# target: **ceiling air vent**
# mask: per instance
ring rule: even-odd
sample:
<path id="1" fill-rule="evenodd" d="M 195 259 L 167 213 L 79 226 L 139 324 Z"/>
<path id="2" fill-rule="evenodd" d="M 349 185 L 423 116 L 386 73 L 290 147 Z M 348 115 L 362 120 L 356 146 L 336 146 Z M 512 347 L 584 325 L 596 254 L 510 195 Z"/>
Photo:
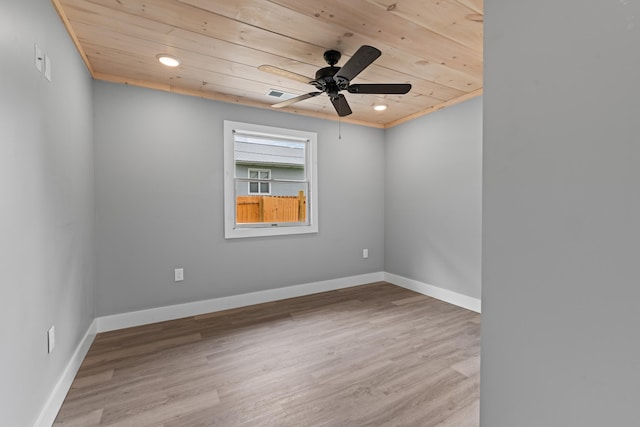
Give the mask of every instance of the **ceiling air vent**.
<path id="1" fill-rule="evenodd" d="M 270 89 L 267 93 L 268 96 L 274 97 L 279 99 L 284 100 L 290 99 L 295 97 L 299 95 L 297 95 L 274 89 Z"/>

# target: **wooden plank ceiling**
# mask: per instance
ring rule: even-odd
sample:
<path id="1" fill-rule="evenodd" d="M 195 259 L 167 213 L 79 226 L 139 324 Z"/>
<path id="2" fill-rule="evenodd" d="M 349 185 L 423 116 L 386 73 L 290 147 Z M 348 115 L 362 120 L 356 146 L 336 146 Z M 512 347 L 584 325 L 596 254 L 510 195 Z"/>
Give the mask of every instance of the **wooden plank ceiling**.
<path id="1" fill-rule="evenodd" d="M 260 70 L 260 65 L 268 65 L 313 78 L 317 69 L 327 66 L 322 54 L 330 48 L 343 53 L 340 66 L 362 45 L 371 45 L 381 50 L 382 56 L 355 78 L 351 83 L 411 83 L 412 89 L 407 95 L 377 95 L 344 93 L 353 111 L 344 121 L 379 127 L 389 127 L 478 95 L 482 92 L 482 54 L 483 8 L 481 0 L 105 0 L 52 0 L 90 71 L 95 79 L 124 83 L 264 108 L 282 100 L 266 94 L 272 89 L 299 95 L 316 90 L 311 85 Z M 337 114 L 325 94 L 293 104 L 283 111 L 337 120 Z M 156 54 L 167 53 L 179 58 L 182 64 L 176 68 L 166 67 L 157 62 Z M 385 112 L 374 111 L 373 105 L 387 104 Z"/>

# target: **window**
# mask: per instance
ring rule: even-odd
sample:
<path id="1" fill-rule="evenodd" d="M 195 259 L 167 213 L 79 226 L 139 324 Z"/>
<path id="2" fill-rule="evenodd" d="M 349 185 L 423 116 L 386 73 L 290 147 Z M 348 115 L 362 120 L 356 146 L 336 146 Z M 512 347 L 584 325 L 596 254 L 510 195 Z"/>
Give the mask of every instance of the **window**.
<path id="1" fill-rule="evenodd" d="M 224 121 L 224 184 L 225 238 L 233 238 L 313 233 L 318 231 L 316 140 L 317 136 L 312 132 L 294 130 L 229 121 Z"/>
<path id="2" fill-rule="evenodd" d="M 249 181 L 248 186 L 248 194 L 257 194 L 270 195 L 270 182 L 264 182 L 271 179 L 271 170 L 267 169 L 253 169 L 249 168 L 248 171 L 248 178 L 254 180 L 261 180 L 259 181 Z"/>

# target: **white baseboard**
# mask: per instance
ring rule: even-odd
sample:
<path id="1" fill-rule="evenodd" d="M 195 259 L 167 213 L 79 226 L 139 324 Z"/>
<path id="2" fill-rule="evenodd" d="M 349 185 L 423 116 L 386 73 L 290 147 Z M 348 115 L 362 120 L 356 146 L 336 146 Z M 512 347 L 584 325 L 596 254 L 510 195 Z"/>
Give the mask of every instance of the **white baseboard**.
<path id="1" fill-rule="evenodd" d="M 384 280 L 384 272 L 372 273 L 304 284 L 213 299 L 143 310 L 101 317 L 97 318 L 97 332 L 103 332 L 181 318 L 230 309 L 279 300 L 350 287 Z"/>
<path id="2" fill-rule="evenodd" d="M 306 295 L 370 283 L 384 281 L 427 295 L 454 305 L 480 313 L 481 309 L 481 300 L 401 276 L 385 272 L 376 272 L 367 274 L 267 290 L 200 301 L 137 311 L 100 317 L 96 319 L 97 325 L 97 332 L 104 332 L 203 314 Z"/>
<path id="3" fill-rule="evenodd" d="M 478 313 L 481 313 L 481 300 L 451 291 L 446 289 L 431 285 L 401 276 L 385 272 L 384 275 L 384 281 L 388 282 L 443 301 Z"/>
<path id="4" fill-rule="evenodd" d="M 75 351 L 58 381 L 54 387 L 36 421 L 33 427 L 51 427 L 59 411 L 70 388 L 78 370 L 88 351 L 97 333 L 97 321 L 94 319 Z"/>

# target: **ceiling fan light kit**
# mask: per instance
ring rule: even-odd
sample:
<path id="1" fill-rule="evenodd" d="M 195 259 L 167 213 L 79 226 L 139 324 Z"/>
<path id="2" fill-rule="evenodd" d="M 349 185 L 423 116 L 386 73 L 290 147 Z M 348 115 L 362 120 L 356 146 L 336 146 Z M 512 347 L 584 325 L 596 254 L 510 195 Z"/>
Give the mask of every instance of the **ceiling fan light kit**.
<path id="1" fill-rule="evenodd" d="M 327 94 L 337 113 L 341 117 L 353 114 L 345 96 L 339 92 L 344 91 L 355 94 L 405 94 L 409 92 L 412 84 L 402 83 L 351 84 L 352 80 L 377 59 L 382 52 L 373 46 L 363 45 L 355 53 L 342 67 L 335 66 L 341 58 L 341 53 L 336 50 L 329 50 L 324 53 L 324 58 L 329 66 L 319 69 L 316 73 L 314 79 L 309 79 L 298 74 L 267 65 L 259 66 L 260 70 L 286 77 L 299 81 L 304 81 L 314 86 L 318 90 L 271 105 L 275 108 L 282 108 L 307 99 L 315 97 L 323 93 Z"/>

